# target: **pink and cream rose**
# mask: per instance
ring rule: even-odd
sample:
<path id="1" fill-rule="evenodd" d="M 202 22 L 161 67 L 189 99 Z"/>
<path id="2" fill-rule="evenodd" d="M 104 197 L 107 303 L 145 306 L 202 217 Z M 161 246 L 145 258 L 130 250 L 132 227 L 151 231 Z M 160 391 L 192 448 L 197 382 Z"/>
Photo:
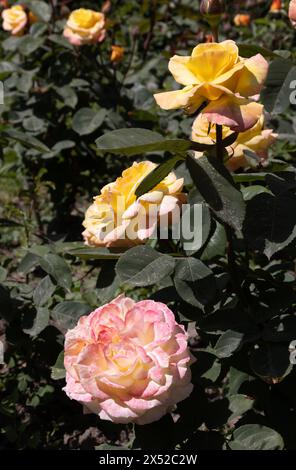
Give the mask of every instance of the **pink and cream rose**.
<path id="1" fill-rule="evenodd" d="M 8 31 L 13 35 L 17 36 L 21 36 L 24 32 L 26 26 L 28 22 L 28 17 L 22 5 L 15 5 L 10 8 L 6 8 L 2 13 L 3 25 L 3 30 Z"/>
<path id="2" fill-rule="evenodd" d="M 147 300 L 136 302 L 124 296 L 120 296 L 110 303 L 99 308 L 87 316 L 81 317 L 76 327 L 67 332 L 65 340 L 65 350 L 66 386 L 64 390 L 70 398 L 78 401 L 85 406 L 86 411 L 98 414 L 100 418 L 118 423 L 129 423 L 146 424 L 157 420 L 172 410 L 175 404 L 187 398 L 192 391 L 190 364 L 194 361 L 188 349 L 185 328 L 177 323 L 171 310 L 163 303 Z"/>
<path id="3" fill-rule="evenodd" d="M 79 8 L 81 9 L 76 10 L 71 13 L 64 30 L 64 35 L 72 45 L 79 46 L 89 44 L 94 44 L 98 42 L 102 42 L 105 38 L 106 33 L 105 26 L 105 16 L 103 13 L 94 11 L 89 9 Z"/>

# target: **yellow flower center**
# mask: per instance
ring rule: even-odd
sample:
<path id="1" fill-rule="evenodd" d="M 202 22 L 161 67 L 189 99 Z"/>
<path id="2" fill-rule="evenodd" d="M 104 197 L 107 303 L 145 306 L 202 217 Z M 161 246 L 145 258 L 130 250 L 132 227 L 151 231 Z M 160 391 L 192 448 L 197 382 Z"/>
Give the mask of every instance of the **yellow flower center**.
<path id="1" fill-rule="evenodd" d="M 97 16 L 94 11 L 82 8 L 77 10 L 72 13 L 72 17 L 73 21 L 83 28 L 88 29 L 92 28 L 97 22 Z"/>

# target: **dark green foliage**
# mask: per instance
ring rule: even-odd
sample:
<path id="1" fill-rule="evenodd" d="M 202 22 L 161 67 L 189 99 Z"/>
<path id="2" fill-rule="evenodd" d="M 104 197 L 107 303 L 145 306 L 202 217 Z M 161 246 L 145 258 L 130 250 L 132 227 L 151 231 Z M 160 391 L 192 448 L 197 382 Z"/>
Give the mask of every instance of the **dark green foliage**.
<path id="1" fill-rule="evenodd" d="M 24 1 L 41 19 L 24 37 L 12 37 L 1 30 L 0 76 L 5 88 L 5 102 L 0 107 L 1 250 L 0 287 L 0 338 L 5 348 L 4 365 L 0 366 L 0 449 L 119 448 L 164 448 L 190 450 L 262 450 L 295 449 L 296 391 L 295 353 L 293 342 L 296 338 L 295 244 L 296 234 L 295 105 L 290 105 L 291 81 L 295 80 L 295 35 L 284 13 L 276 17 L 269 13 L 270 1 L 248 3 L 253 16 L 250 28 L 233 27 L 233 13 L 240 11 L 239 2 L 227 1 L 227 15 L 221 30 L 221 39 L 234 38 L 240 45 L 240 54 L 246 57 L 260 52 L 272 62 L 262 100 L 271 115 L 271 124 L 280 135 L 266 168 L 230 173 L 215 158 L 216 146 L 204 149 L 193 145 L 190 138 L 192 119 L 177 111 L 162 111 L 154 103 L 153 92 L 172 89 L 173 81 L 167 70 L 168 59 L 175 53 L 185 55 L 199 42 L 204 42 L 207 26 L 200 18 L 197 3 L 190 0 L 130 1 L 115 0 L 107 16 L 110 22 L 106 41 L 99 46 L 75 48 L 62 37 L 63 21 L 70 11 L 56 7 L 53 12 L 47 1 Z M 194 390 L 190 397 L 177 405 L 174 418 L 168 414 L 158 422 L 145 426 L 118 425 L 100 420 L 94 415 L 83 415 L 81 405 L 68 399 L 62 389 L 64 385 L 63 346 L 65 332 L 76 325 L 78 319 L 123 293 L 137 300 L 149 298 L 166 303 L 189 331 L 189 346 L 197 360 L 192 367 Z M 138 186 L 137 197 L 153 188 L 174 168 L 184 178 L 191 211 L 195 203 L 202 204 L 203 224 L 196 228 L 201 241 L 195 250 L 184 250 L 184 240 L 155 241 L 126 250 L 87 247 L 82 244 L 81 232 L 85 210 L 103 186 L 113 181 L 135 160 L 151 160 L 160 165 Z M 122 63 L 110 63 L 111 44 L 121 45 L 126 49 Z M 99 9 L 104 2 L 85 0 L 82 6 Z M 193 159 L 193 149 L 207 152 L 199 160 Z M 67 5 L 72 10 L 81 7 L 81 2 L 72 0 Z M 232 135 L 223 145 L 233 145 Z"/>

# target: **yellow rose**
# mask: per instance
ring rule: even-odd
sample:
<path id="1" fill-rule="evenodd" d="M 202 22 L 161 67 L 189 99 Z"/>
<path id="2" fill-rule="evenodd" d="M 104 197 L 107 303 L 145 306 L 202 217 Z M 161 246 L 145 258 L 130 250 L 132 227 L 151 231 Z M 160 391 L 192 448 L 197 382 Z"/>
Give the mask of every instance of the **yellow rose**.
<path id="1" fill-rule="evenodd" d="M 16 5 L 6 9 L 2 12 L 3 24 L 3 29 L 10 32 L 13 35 L 21 36 L 24 32 L 28 21 L 28 17 L 22 5 Z"/>
<path id="2" fill-rule="evenodd" d="M 146 161 L 135 164 L 123 172 L 121 177 L 102 188 L 100 195 L 94 198 L 94 203 L 87 209 L 83 225 L 86 230 L 82 233 L 86 244 L 91 246 L 122 247 L 127 247 L 143 243 L 154 233 L 160 217 L 167 217 L 175 211 L 181 202 L 185 202 L 186 196 L 182 193 L 183 179 L 177 179 L 174 173 L 171 173 L 151 191 L 137 199 L 135 193 L 142 180 L 157 166 L 151 162 Z"/>
<path id="3" fill-rule="evenodd" d="M 89 9 L 81 8 L 72 12 L 66 24 L 64 31 L 64 36 L 68 39 L 70 43 L 74 45 L 79 46 L 86 44 L 92 44 L 103 41 L 105 37 L 106 33 L 105 26 L 105 16 L 103 13 L 94 11 Z"/>
<path id="4" fill-rule="evenodd" d="M 194 48 L 191 56 L 173 56 L 169 63 L 169 69 L 176 81 L 185 87 L 180 90 L 155 94 L 156 103 L 162 108 L 167 110 L 171 109 L 184 108 L 190 115 L 202 106 L 206 106 L 202 111 L 210 122 L 227 126 L 236 131 L 244 131 L 252 127 L 257 121 L 262 111 L 262 106 L 254 101 L 254 96 L 260 92 L 267 75 L 268 64 L 262 55 L 258 54 L 250 58 L 246 59 L 240 57 L 237 45 L 231 39 L 220 43 L 207 43 L 201 44 Z"/>
<path id="5" fill-rule="evenodd" d="M 256 153 L 263 163 L 267 159 L 269 146 L 274 142 L 278 135 L 271 130 L 264 129 L 264 115 L 263 112 L 255 125 L 251 129 L 239 134 L 236 140 L 227 150 L 229 158 L 226 164 L 230 170 L 234 171 L 241 167 L 248 167 L 250 165 L 245 156 L 244 152 L 249 151 Z M 211 125 L 204 115 L 200 114 L 194 122 L 192 130 L 192 140 L 204 144 L 211 144 L 216 141 L 216 127 Z M 224 139 L 234 133 L 229 127 L 223 126 L 222 129 L 223 139 Z M 195 155 L 198 159 L 203 153 L 195 152 Z"/>

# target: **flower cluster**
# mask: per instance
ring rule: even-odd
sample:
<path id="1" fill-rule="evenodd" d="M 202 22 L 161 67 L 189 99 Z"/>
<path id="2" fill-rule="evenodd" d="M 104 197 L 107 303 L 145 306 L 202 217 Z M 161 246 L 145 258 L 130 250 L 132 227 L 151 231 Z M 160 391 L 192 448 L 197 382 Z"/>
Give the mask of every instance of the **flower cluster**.
<path id="1" fill-rule="evenodd" d="M 65 366 L 67 373 L 65 391 L 69 397 L 82 403 L 89 411 L 98 414 L 100 418 L 119 423 L 134 422 L 138 424 L 146 424 L 159 419 L 177 403 L 189 396 L 192 390 L 190 366 L 193 361 L 187 346 L 187 335 L 183 326 L 176 323 L 173 313 L 163 303 L 146 300 L 135 303 L 132 299 L 121 296 L 112 302 L 97 309 L 88 316 L 81 317 L 76 327 L 67 332 L 65 342 Z"/>
<path id="2" fill-rule="evenodd" d="M 103 42 L 106 36 L 106 21 L 105 12 L 108 11 L 108 5 L 105 5 L 102 12 L 95 11 L 90 9 L 80 8 L 71 12 L 64 28 L 63 35 L 72 45 L 77 46 L 90 45 Z M 29 26 L 38 21 L 37 17 L 23 5 L 15 5 L 9 8 L 6 1 L 3 5 L 5 8 L 2 13 L 3 23 L 3 29 L 10 32 L 13 35 L 21 36 L 25 33 Z M 112 63 L 117 63 L 121 61 L 124 54 L 124 50 L 121 46 L 113 45 L 111 51 L 111 55 L 110 59 Z"/>

